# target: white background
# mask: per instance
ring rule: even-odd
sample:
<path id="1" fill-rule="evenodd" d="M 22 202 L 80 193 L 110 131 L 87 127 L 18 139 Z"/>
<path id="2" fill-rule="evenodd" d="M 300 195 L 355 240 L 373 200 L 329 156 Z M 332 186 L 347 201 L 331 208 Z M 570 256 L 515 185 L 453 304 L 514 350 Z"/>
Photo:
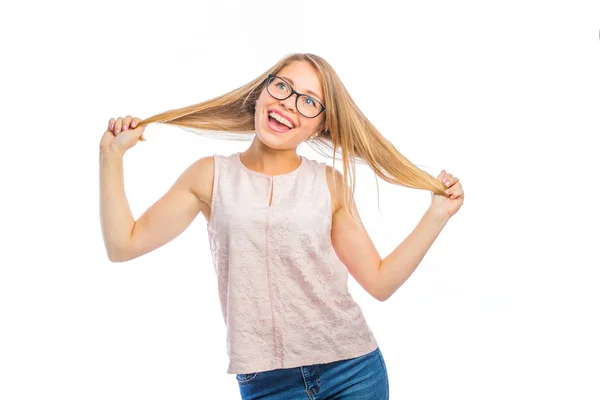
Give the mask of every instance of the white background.
<path id="1" fill-rule="evenodd" d="M 600 4 L 596 1 L 445 1 L 389 2 L 309 1 L 171 1 L 33 2 L 3 5 L 0 14 L 2 95 L 0 305 L 0 397 L 4 399 L 239 399 L 236 377 L 226 374 L 226 342 L 203 216 L 174 241 L 138 259 L 122 264 L 109 263 L 103 246 L 98 209 L 98 144 L 109 118 L 130 114 L 141 118 L 205 100 L 249 82 L 290 52 L 311 52 L 322 56 L 332 64 L 362 110 L 404 155 L 436 177 L 442 168 L 459 177 L 466 193 L 464 207 L 452 218 L 411 278 L 385 303 L 376 302 L 350 277 L 351 290 L 375 334 L 388 366 L 391 399 L 600 399 L 600 330 L 598 326 L 599 159 L 597 143 L 600 104 Z M 250 142 L 230 142 L 204 138 L 176 127 L 152 125 L 146 129 L 147 142 L 138 145 L 125 155 L 125 184 L 132 211 L 136 217 L 161 196 L 187 166 L 200 157 L 244 150 Z M 360 213 L 383 257 L 411 232 L 429 205 L 430 193 L 380 183 L 380 211 L 372 173 L 361 167 L 357 197 Z M 318 156 L 305 146 L 299 152 L 312 159 Z"/>

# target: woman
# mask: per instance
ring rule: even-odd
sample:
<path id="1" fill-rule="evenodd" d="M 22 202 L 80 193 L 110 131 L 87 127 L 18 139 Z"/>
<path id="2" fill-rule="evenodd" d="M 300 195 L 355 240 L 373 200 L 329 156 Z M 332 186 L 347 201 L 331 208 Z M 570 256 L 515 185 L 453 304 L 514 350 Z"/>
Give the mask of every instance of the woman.
<path id="1" fill-rule="evenodd" d="M 435 179 L 403 157 L 375 128 L 358 109 L 330 64 L 314 54 L 294 54 L 287 56 L 255 80 L 225 95 L 191 106 L 158 114 L 145 120 L 128 116 L 111 120 L 100 144 L 102 232 L 110 261 L 120 262 L 136 258 L 173 240 L 202 212 L 206 218 L 224 320 L 227 327 L 228 373 L 236 374 L 242 398 L 386 399 L 390 396 L 385 361 L 360 309 L 347 290 L 348 271 L 365 290 L 381 302 L 389 298 L 413 272 L 450 217 L 463 205 L 464 193 L 459 179 L 444 171 Z M 228 156 L 202 157 L 185 170 L 168 192 L 134 222 L 123 188 L 122 157 L 141 137 L 147 123 L 168 123 L 205 133 L 209 131 L 252 132 L 256 134 L 248 150 Z M 389 255 L 382 259 L 361 223 L 354 201 L 355 159 L 368 164 L 379 177 L 391 183 L 432 191 L 431 205 L 413 232 Z M 334 168 L 298 155 L 297 147 L 306 140 L 320 152 L 334 158 Z M 335 160 L 340 153 L 343 163 L 343 174 L 335 168 Z"/>

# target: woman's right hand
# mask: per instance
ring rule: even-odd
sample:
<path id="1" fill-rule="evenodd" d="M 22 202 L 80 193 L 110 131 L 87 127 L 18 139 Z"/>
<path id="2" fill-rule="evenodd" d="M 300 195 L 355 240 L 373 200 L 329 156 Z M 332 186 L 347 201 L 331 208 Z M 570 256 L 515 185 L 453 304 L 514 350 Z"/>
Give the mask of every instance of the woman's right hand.
<path id="1" fill-rule="evenodd" d="M 128 114 L 126 117 L 119 117 L 116 119 L 112 118 L 109 120 L 108 127 L 101 139 L 100 145 L 101 149 L 109 149 L 123 154 L 132 147 L 139 141 L 144 139 L 141 137 L 145 129 L 145 125 L 137 126 L 141 120 L 140 118 L 135 118 Z"/>

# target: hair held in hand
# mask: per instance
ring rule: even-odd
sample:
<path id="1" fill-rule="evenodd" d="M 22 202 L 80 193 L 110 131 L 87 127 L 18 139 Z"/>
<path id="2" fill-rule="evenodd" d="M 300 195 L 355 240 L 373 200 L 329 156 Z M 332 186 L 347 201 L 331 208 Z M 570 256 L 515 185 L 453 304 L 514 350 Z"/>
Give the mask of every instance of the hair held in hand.
<path id="1" fill-rule="evenodd" d="M 296 53 L 284 57 L 272 67 L 250 82 L 230 92 L 200 103 L 163 112 L 142 120 L 139 125 L 154 123 L 170 124 L 186 128 L 198 134 L 214 134 L 214 132 L 250 134 L 255 131 L 254 120 L 255 104 L 260 95 L 269 74 L 276 74 L 288 64 L 295 61 L 306 61 L 314 67 L 322 83 L 327 110 L 325 114 L 325 129 L 315 138 L 307 142 L 309 146 L 325 157 L 342 160 L 343 166 L 344 203 L 352 204 L 356 179 L 355 161 L 368 164 L 377 176 L 386 182 L 416 189 L 427 190 L 439 195 L 446 197 L 444 184 L 415 165 L 400 153 L 375 127 L 359 109 L 331 65 L 321 57 L 308 53 Z"/>

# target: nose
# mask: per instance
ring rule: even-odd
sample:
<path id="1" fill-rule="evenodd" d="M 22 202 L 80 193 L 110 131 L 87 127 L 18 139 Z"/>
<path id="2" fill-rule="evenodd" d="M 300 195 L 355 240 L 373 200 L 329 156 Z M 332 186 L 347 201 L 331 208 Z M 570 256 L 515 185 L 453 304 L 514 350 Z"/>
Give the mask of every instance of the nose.
<path id="1" fill-rule="evenodd" d="M 292 111 L 295 111 L 296 94 L 293 94 L 293 95 L 284 100 L 280 100 L 280 104 L 284 106 L 286 108 Z"/>

